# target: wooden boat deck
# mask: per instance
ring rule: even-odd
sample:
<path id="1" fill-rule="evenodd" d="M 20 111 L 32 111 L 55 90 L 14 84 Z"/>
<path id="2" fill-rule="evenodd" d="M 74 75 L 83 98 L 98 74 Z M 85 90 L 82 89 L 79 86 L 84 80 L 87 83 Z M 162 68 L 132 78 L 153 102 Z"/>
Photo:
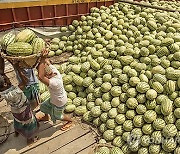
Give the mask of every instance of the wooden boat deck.
<path id="1" fill-rule="evenodd" d="M 11 132 L 6 142 L 1 145 L 0 146 L 1 151 L 0 153 L 14 153 L 29 154 L 31 153 L 36 154 L 34 153 L 41 154 L 50 154 L 48 153 L 57 154 L 88 154 L 92 153 L 93 149 L 93 148 L 96 144 L 96 141 L 95 136 L 92 132 L 92 131 L 87 125 L 86 129 L 84 129 L 79 124 L 74 126 L 70 129 L 66 131 L 61 131 L 60 128 L 62 124 L 60 123 L 54 126 L 49 122 L 45 122 L 47 123 L 41 123 L 40 131 L 39 131 L 38 135 L 40 138 L 38 141 L 30 146 L 27 146 L 26 141 L 21 135 L 17 137 L 14 137 L 14 132 Z M 11 150 L 14 149 L 13 151 Z"/>

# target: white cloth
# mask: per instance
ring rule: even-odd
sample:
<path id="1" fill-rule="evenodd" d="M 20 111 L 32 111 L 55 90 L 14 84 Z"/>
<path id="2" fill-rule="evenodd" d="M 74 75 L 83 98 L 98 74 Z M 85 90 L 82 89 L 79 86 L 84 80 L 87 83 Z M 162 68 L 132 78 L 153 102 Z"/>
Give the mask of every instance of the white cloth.
<path id="1" fill-rule="evenodd" d="M 52 69 L 52 72 L 57 74 L 57 75 L 49 79 L 49 85 L 50 99 L 50 103 L 51 103 L 57 106 L 57 107 L 61 107 L 65 105 L 67 101 L 67 96 L 66 92 L 64 88 L 62 77 L 58 70 L 57 70 L 55 66 L 51 65 L 48 66 Z"/>

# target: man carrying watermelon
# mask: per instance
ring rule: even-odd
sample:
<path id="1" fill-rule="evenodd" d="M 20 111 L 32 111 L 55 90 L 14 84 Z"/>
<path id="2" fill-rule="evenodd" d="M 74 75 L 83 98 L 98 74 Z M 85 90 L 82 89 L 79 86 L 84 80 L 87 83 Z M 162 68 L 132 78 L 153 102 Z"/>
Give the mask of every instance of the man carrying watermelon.
<path id="1" fill-rule="evenodd" d="M 48 53 L 48 51 L 44 50 L 43 52 L 43 56 L 38 67 L 38 75 L 41 82 L 48 86 L 48 87 L 50 94 L 50 99 L 48 99 L 41 103 L 40 108 L 40 110 L 46 115 L 38 118 L 39 120 L 43 119 L 44 120 L 49 120 L 48 115 L 50 115 L 52 122 L 55 123 L 57 119 L 58 120 L 66 121 L 67 123 L 62 126 L 61 130 L 65 130 L 71 127 L 72 126 L 72 122 L 71 118 L 64 114 L 64 109 L 67 102 L 67 95 L 63 85 L 62 75 L 59 72 L 50 62 L 46 57 Z"/>
<path id="2" fill-rule="evenodd" d="M 32 110 L 33 109 L 37 107 L 40 102 L 39 91 L 39 87 L 38 80 L 33 69 L 23 69 L 24 76 L 25 75 L 28 79 L 28 81 L 23 91 L 25 95 L 29 101 L 31 105 Z M 1 56 L 0 59 L 0 73 L 1 75 L 6 77 L 5 72 L 4 74 L 5 63 L 3 58 Z M 19 74 L 17 70 L 15 68 L 15 70 L 19 83 L 21 83 L 21 77 L 20 79 Z"/>
<path id="3" fill-rule="evenodd" d="M 28 79 L 28 84 L 27 82 L 26 86 L 23 91 L 26 96 L 30 102 L 31 104 L 31 108 L 34 109 L 38 106 L 39 103 L 40 105 L 39 89 L 39 85 L 38 80 L 33 69 L 23 69 L 24 76 L 25 75 Z M 19 73 L 15 70 L 16 72 L 18 81 L 21 82 L 21 78 L 19 77 Z"/>

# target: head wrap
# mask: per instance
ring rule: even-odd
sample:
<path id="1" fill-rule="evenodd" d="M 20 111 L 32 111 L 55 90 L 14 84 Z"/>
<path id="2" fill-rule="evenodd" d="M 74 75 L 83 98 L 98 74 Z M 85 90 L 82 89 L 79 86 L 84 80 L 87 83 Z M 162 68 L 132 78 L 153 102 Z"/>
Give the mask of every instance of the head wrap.
<path id="1" fill-rule="evenodd" d="M 47 65 L 45 65 L 45 72 L 46 74 L 50 74 L 52 71 L 52 69 Z"/>

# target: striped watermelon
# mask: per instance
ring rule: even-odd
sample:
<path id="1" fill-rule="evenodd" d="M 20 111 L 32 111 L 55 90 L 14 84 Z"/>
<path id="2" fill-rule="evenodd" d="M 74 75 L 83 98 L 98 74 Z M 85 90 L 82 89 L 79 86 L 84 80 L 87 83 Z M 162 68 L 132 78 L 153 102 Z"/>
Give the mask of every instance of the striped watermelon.
<path id="1" fill-rule="evenodd" d="M 41 102 L 43 102 L 49 98 L 50 98 L 50 95 L 49 91 L 46 91 L 40 95 Z"/>
<path id="2" fill-rule="evenodd" d="M 36 35 L 33 31 L 29 29 L 24 29 L 26 30 L 23 30 L 17 34 L 16 39 L 17 42 L 27 42 L 28 43 L 32 41 L 36 36 Z"/>
<path id="3" fill-rule="evenodd" d="M 45 41 L 41 38 L 35 38 L 34 40 L 33 38 L 32 45 L 33 49 L 33 53 L 37 53 L 43 51 L 41 50 L 45 49 Z"/>
<path id="4" fill-rule="evenodd" d="M 172 112 L 173 108 L 173 105 L 170 99 L 167 98 L 163 100 L 161 104 L 161 111 L 163 115 L 168 115 Z"/>
<path id="5" fill-rule="evenodd" d="M 33 50 L 31 45 L 29 43 L 21 42 L 18 42 L 10 44 L 7 48 L 7 50 L 6 50 L 8 55 L 21 56 L 27 56 L 31 54 L 32 54 Z"/>
<path id="6" fill-rule="evenodd" d="M 1 42 L 3 50 L 4 49 L 6 49 L 8 45 L 15 42 L 15 34 L 12 33 L 12 32 L 8 32 L 10 33 L 5 34 L 2 39 Z"/>

